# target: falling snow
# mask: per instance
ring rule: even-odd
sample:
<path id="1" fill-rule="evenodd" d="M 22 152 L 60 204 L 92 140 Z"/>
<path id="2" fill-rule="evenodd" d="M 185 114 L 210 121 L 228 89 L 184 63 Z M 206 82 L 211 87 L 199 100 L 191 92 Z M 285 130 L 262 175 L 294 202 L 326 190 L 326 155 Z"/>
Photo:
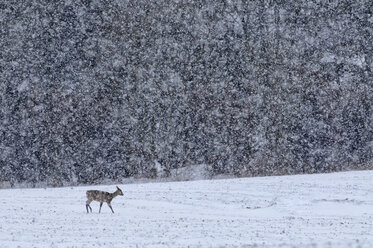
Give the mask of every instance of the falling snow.
<path id="1" fill-rule="evenodd" d="M 357 1 L 240 1 L 152 1 L 148 0 L 126 1 L 83 0 L 79 1 L 13 1 L 0 1 L 0 186 L 7 187 L 20 185 L 35 186 L 56 186 L 100 183 L 128 178 L 166 178 L 186 169 L 202 168 L 207 179 L 218 175 L 251 176 L 326 172 L 357 169 L 372 169 L 373 147 L 372 103 L 373 99 L 373 38 L 372 18 L 373 2 L 369 0 Z"/>

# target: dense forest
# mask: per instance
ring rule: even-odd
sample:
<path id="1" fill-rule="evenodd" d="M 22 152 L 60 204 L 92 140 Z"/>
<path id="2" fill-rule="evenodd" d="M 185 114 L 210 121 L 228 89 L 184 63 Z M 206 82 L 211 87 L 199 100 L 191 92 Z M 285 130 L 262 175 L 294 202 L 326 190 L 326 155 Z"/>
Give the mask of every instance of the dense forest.
<path id="1" fill-rule="evenodd" d="M 373 1 L 273 0 L 222 0 L 218 1 L 190 0 L 101 0 L 27 1 L 7 0 L 0 3 L 0 182 L 7 182 L 12 186 L 22 182 L 34 185 L 41 182 L 55 186 L 95 183 L 132 177 L 168 177 L 174 169 L 198 167 L 205 169 L 211 176 L 223 174 L 238 176 L 250 176 L 326 172 L 356 169 L 373 169 Z"/>

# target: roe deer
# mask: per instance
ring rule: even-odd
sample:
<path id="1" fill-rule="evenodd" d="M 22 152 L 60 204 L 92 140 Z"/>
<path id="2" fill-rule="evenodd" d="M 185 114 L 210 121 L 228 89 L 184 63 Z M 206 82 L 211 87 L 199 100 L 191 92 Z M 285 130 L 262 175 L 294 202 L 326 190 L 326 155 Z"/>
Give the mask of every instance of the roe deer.
<path id="1" fill-rule="evenodd" d="M 92 214 L 92 209 L 89 204 L 94 200 L 97 201 L 101 202 L 100 203 L 99 213 L 100 213 L 103 202 L 107 202 L 108 205 L 113 213 L 114 213 L 113 208 L 112 210 L 111 202 L 114 198 L 115 197 L 119 195 L 123 196 L 123 193 L 121 189 L 117 186 L 116 185 L 117 190 L 113 193 L 106 192 L 102 191 L 94 190 L 88 190 L 86 193 L 87 199 L 86 203 L 86 207 L 87 213 L 89 213 L 88 208 L 89 208 Z"/>

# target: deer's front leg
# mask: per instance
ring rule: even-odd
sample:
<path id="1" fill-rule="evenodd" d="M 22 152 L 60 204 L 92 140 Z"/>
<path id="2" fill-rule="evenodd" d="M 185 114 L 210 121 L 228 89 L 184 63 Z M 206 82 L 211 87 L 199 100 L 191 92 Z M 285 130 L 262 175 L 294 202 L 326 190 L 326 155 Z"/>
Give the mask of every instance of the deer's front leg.
<path id="1" fill-rule="evenodd" d="M 110 202 L 107 203 L 110 208 L 113 214 L 114 212 Z"/>

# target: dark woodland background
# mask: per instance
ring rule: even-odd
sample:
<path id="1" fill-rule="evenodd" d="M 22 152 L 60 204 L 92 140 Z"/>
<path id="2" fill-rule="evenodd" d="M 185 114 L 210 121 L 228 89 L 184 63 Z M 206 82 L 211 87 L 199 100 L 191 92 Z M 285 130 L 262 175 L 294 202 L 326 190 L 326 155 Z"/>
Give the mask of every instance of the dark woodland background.
<path id="1" fill-rule="evenodd" d="M 321 0 L 265 1 L 146 0 L 132 1 L 128 0 L 34 1 L 0 0 L 0 182 L 8 182 L 12 186 L 23 182 L 34 186 L 41 182 L 54 186 L 94 183 L 131 177 L 170 177 L 173 170 L 203 165 L 209 176 L 224 174 L 247 176 L 326 172 L 356 169 L 373 169 L 373 71 L 373 1 L 325 1 Z"/>

